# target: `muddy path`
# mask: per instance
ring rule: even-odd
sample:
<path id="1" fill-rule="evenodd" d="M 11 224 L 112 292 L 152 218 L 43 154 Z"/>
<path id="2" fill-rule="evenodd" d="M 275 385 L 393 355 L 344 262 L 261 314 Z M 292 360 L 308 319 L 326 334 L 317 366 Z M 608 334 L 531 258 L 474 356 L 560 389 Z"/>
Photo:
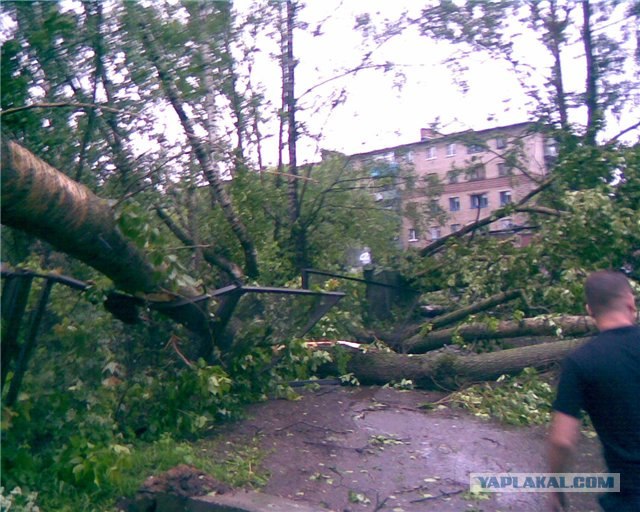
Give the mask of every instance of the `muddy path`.
<path id="1" fill-rule="evenodd" d="M 338 512 L 377 511 L 401 512 L 428 511 L 547 511 L 545 494 L 539 493 L 485 494 L 478 500 L 469 493 L 469 472 L 545 472 L 545 429 L 541 427 L 516 428 L 477 418 L 459 409 L 424 409 L 421 405 L 442 398 L 442 394 L 371 387 L 355 388 L 327 386 L 317 391 L 303 391 L 299 400 L 274 400 L 250 406 L 245 420 L 225 427 L 210 443 L 213 456 L 225 456 L 214 452 L 253 442 L 266 454 L 262 469 L 268 471 L 270 479 L 262 491 Z M 577 472 L 603 471 L 598 440 L 583 437 L 572 469 Z M 571 511 L 597 510 L 595 494 L 582 493 L 570 495 Z"/>

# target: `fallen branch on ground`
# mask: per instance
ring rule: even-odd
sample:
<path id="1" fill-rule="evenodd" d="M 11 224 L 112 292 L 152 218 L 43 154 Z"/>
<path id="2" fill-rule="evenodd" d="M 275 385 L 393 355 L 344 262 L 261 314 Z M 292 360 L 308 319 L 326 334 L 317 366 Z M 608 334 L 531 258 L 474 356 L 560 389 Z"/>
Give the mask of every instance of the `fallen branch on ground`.
<path id="1" fill-rule="evenodd" d="M 446 344 L 452 343 L 454 337 L 459 337 L 465 342 L 471 342 L 480 340 L 514 338 L 528 336 L 558 335 L 559 331 L 566 336 L 579 336 L 588 334 L 596 331 L 596 326 L 591 318 L 584 316 L 563 316 L 559 317 L 539 317 L 524 319 L 520 321 L 501 321 L 494 327 L 480 323 L 465 325 L 455 328 L 444 329 L 439 331 L 433 331 L 423 336 L 418 334 L 399 344 L 404 353 L 423 353 L 440 348 Z"/>

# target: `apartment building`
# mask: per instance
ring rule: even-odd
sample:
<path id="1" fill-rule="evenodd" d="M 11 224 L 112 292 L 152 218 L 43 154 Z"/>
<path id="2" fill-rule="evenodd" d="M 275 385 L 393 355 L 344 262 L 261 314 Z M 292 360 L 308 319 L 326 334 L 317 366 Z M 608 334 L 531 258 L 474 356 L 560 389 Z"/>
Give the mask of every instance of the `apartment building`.
<path id="1" fill-rule="evenodd" d="M 396 209 L 404 213 L 399 241 L 404 248 L 422 247 L 478 219 L 511 202 L 516 202 L 533 189 L 544 179 L 551 159 L 555 156 L 555 146 L 534 130 L 532 123 L 523 123 L 484 130 L 442 134 L 430 129 L 421 129 L 421 141 L 350 156 L 353 162 L 370 170 L 372 189 L 377 201 L 386 207 Z M 486 231 L 495 234 L 518 234 L 526 244 L 526 215 L 518 214 L 492 223 Z"/>

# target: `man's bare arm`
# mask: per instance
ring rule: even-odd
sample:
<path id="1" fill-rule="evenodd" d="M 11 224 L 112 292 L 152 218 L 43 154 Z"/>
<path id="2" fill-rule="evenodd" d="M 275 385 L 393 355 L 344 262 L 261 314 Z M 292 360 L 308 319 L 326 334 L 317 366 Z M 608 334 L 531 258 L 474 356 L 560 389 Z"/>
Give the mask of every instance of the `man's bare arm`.
<path id="1" fill-rule="evenodd" d="M 581 423 L 579 419 L 561 412 L 554 411 L 548 438 L 550 471 L 556 473 L 560 473 L 564 472 L 578 441 Z"/>
<path id="2" fill-rule="evenodd" d="M 551 425 L 548 437 L 548 453 L 550 472 L 555 473 L 561 473 L 565 472 L 577 444 L 580 430 L 580 420 L 574 417 L 557 411 L 553 413 Z M 564 493 L 553 493 L 551 496 L 551 511 L 558 511 L 564 510 L 566 505 L 566 499 Z"/>

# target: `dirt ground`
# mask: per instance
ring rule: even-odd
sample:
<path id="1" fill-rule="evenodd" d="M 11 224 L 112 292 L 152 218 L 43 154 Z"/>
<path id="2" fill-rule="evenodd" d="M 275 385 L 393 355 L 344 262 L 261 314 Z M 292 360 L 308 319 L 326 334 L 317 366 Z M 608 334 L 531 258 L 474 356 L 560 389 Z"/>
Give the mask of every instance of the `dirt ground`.
<path id="1" fill-rule="evenodd" d="M 300 400 L 274 400 L 250 406 L 245 420 L 225 427 L 212 441 L 211 446 L 226 446 L 229 451 L 242 444 L 257 443 L 266 455 L 262 467 L 271 475 L 262 491 L 339 512 L 376 511 L 402 512 L 427 511 L 487 512 L 508 511 L 547 511 L 545 493 L 519 493 L 485 494 L 478 500 L 469 493 L 469 472 L 546 472 L 544 439 L 546 430 L 541 427 L 516 428 L 477 418 L 459 409 L 423 409 L 420 405 L 441 399 L 439 392 L 401 391 L 376 387 L 351 388 L 335 386 L 324 386 L 318 391 L 302 391 Z M 583 437 L 572 470 L 576 472 L 596 472 L 604 469 L 598 440 Z M 598 511 L 595 493 L 570 494 L 571 511 Z"/>

